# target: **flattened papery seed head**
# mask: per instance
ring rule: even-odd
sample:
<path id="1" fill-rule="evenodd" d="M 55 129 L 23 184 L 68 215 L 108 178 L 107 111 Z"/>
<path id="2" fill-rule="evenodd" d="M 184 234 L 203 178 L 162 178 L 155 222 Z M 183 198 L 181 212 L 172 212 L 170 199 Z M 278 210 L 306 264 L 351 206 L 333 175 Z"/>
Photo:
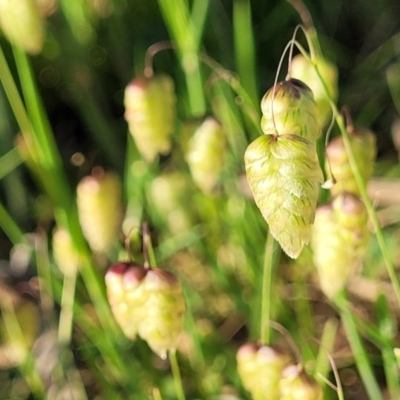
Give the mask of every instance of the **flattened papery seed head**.
<path id="1" fill-rule="evenodd" d="M 156 268 L 149 270 L 149 271 L 146 277 L 145 285 L 148 290 L 153 290 L 157 291 L 162 290 L 168 290 L 173 289 L 177 286 L 181 286 L 178 280 L 174 274 L 168 271 Z"/>
<path id="2" fill-rule="evenodd" d="M 130 290 L 138 286 L 143 280 L 147 274 L 149 270 L 143 267 L 134 264 L 130 264 L 128 269 L 125 272 L 123 277 L 123 281 L 124 289 L 126 290 Z"/>

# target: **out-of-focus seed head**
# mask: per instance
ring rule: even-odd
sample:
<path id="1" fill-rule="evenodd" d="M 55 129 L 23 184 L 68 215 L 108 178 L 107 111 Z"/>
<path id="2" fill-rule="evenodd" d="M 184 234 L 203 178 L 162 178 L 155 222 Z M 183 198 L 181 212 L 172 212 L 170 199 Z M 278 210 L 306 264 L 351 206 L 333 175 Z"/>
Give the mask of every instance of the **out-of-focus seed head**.
<path id="1" fill-rule="evenodd" d="M 105 253 L 109 251 L 112 246 L 117 240 L 122 218 L 122 187 L 119 178 L 116 174 L 109 172 L 105 172 L 102 168 L 98 167 L 93 170 L 92 175 L 83 178 L 79 183 L 77 189 L 77 202 L 79 218 L 83 232 L 91 248 L 95 251 L 101 253 Z"/>
<path id="2" fill-rule="evenodd" d="M 314 218 L 320 184 L 323 178 L 314 144 L 305 139 L 295 136 L 281 136 L 263 135 L 250 144 L 245 153 L 246 175 L 256 203 L 269 226 L 270 231 L 274 237 L 280 244 L 283 250 L 292 258 L 297 258 L 305 245 L 310 241 L 311 228 Z"/>
<path id="3" fill-rule="evenodd" d="M 283 368 L 289 364 L 289 357 L 270 347 L 256 345 L 258 344 L 248 343 L 240 347 L 237 353 L 237 369 L 243 385 L 251 394 L 254 400 L 275 400 L 279 399 L 279 382 Z"/>
<path id="4" fill-rule="evenodd" d="M 290 73 L 293 78 L 299 79 L 306 83 L 312 90 L 318 110 L 317 120 L 320 127 L 324 127 L 330 119 L 332 115 L 331 105 L 325 91 L 325 88 L 313 66 L 302 54 L 297 54 L 292 60 L 290 66 Z M 338 71 L 335 65 L 321 57 L 318 57 L 312 61 L 317 68 L 328 90 L 329 94 L 333 101 L 337 100 L 338 94 Z"/>
<path id="5" fill-rule="evenodd" d="M 194 181 L 201 190 L 206 193 L 210 193 L 215 186 L 217 182 L 222 169 L 224 160 L 225 138 L 224 130 L 219 122 L 210 117 L 205 120 L 195 131 L 189 142 L 186 154 L 186 159 L 188 164 Z"/>
<path id="6" fill-rule="evenodd" d="M 319 137 L 321 132 L 316 119 L 318 112 L 315 102 L 313 98 L 313 94 L 309 87 L 301 81 L 296 79 L 290 79 L 285 81 L 277 83 L 277 85 L 266 92 L 261 102 L 261 108 L 263 115 L 261 125 L 263 132 L 270 135 L 294 135 L 299 136 L 313 142 Z"/>
<path id="7" fill-rule="evenodd" d="M 133 137 L 139 151 L 147 162 L 153 162 L 158 154 L 165 154 L 169 152 L 171 147 L 171 142 L 170 137 L 174 129 L 176 96 L 175 98 L 173 79 L 166 75 L 157 75 L 150 78 L 140 77 L 135 79 L 126 87 L 124 100 L 125 110 L 125 118 L 128 123 L 129 130 Z"/>
<path id="8" fill-rule="evenodd" d="M 280 382 L 280 395 L 279 400 L 323 400 L 323 391 L 321 386 L 316 381 L 309 377 L 295 365 L 290 365 L 283 370 Z"/>
<path id="9" fill-rule="evenodd" d="M 343 138 L 340 136 L 331 141 L 326 148 L 326 157 L 325 168 L 328 174 L 332 173 L 336 182 L 330 190 L 333 196 L 345 191 L 359 195 L 359 190 L 352 171 L 344 143 Z M 375 136 L 370 130 L 362 128 L 356 128 L 349 131 L 349 135 L 351 148 L 364 181 L 366 181 L 372 176 L 376 154 L 376 140 Z M 329 169 L 328 161 L 330 165 Z"/>
<path id="10" fill-rule="evenodd" d="M 156 268 L 152 269 L 147 269 L 127 263 L 117 263 L 109 269 L 105 278 L 109 303 L 116 320 L 127 337 L 134 339 L 138 333 L 148 343 L 152 350 L 164 359 L 168 351 L 174 351 L 177 347 L 180 334 L 183 329 L 183 316 L 185 309 L 185 304 L 180 283 L 176 277 L 170 272 Z"/>
<path id="11" fill-rule="evenodd" d="M 313 228 L 311 245 L 313 250 L 314 263 L 318 272 L 320 284 L 322 290 L 328 298 L 332 298 L 341 290 L 345 287 L 347 282 L 358 270 L 365 256 L 366 251 L 369 238 L 369 232 L 367 226 L 367 213 L 364 204 L 355 195 L 344 193 L 335 198 L 332 203 L 318 207 Z"/>
<path id="12" fill-rule="evenodd" d="M 45 22 L 39 10 L 38 5 L 35 0 L 0 0 L 0 26 L 2 31 L 8 40 L 13 44 L 21 48 L 31 54 L 39 54 L 43 46 L 45 31 Z"/>
<path id="13" fill-rule="evenodd" d="M 79 255 L 76 250 L 69 233 L 65 228 L 58 227 L 54 230 L 53 235 L 52 248 L 53 246 L 53 256 L 56 263 L 59 268 L 64 275 L 74 275 L 77 271 L 80 265 L 80 259 Z"/>

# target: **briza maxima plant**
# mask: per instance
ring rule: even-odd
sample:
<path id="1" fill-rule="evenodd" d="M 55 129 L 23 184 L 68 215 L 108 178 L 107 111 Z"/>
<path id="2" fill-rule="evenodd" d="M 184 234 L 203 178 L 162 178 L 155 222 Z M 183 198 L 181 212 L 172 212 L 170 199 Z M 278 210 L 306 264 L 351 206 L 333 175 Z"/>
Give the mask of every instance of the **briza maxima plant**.
<path id="1" fill-rule="evenodd" d="M 256 203 L 269 226 L 270 231 L 286 253 L 292 258 L 297 258 L 305 245 L 309 243 L 319 191 L 319 187 L 323 180 L 323 176 L 316 150 L 316 141 L 320 134 L 320 130 L 316 120 L 317 110 L 311 90 L 303 83 L 294 79 L 279 83 L 265 94 L 262 100 L 261 106 L 263 114 L 261 125 L 265 134 L 251 143 L 246 150 L 244 158 L 247 178 Z"/>
<path id="2" fill-rule="evenodd" d="M 331 299 L 341 290 L 345 287 L 348 280 L 358 271 L 362 264 L 367 248 L 369 237 L 369 233 L 367 225 L 368 217 L 366 209 L 362 201 L 355 195 L 348 193 L 343 193 L 335 197 L 331 203 L 318 207 L 313 228 L 312 245 L 314 263 L 317 269 L 321 288 L 327 297 Z"/>
<path id="3" fill-rule="evenodd" d="M 150 269 L 127 262 L 120 262 L 113 265 L 108 271 L 105 278 L 108 298 L 114 317 L 127 337 L 134 340 L 138 334 L 142 339 L 146 340 L 152 350 L 162 358 L 166 358 L 168 351 L 176 351 L 178 344 L 179 336 L 183 329 L 183 317 L 185 310 L 185 303 L 179 281 L 171 272 L 157 268 Z"/>
<path id="4" fill-rule="evenodd" d="M 40 12 L 40 10 L 36 0 L 0 0 L 0 28 L 9 41 L 13 44 L 21 48 L 31 54 L 36 54 L 40 52 L 43 46 L 45 31 L 45 21 Z"/>
<path id="5" fill-rule="evenodd" d="M 128 124 L 129 131 L 135 141 L 137 147 L 146 162 L 150 163 L 154 161 L 158 154 L 165 154 L 169 152 L 171 148 L 171 135 L 174 129 L 176 111 L 175 110 L 176 97 L 174 90 L 174 82 L 170 76 L 163 74 L 147 77 L 140 77 L 133 80 L 129 83 L 125 90 L 124 102 L 125 108 L 125 118 Z"/>
<path id="6" fill-rule="evenodd" d="M 106 172 L 102 167 L 97 167 L 93 169 L 92 174 L 83 178 L 79 183 L 77 189 L 77 205 L 79 218 L 83 233 L 93 251 L 100 253 L 107 253 L 118 239 L 122 216 L 122 186 L 118 176 L 112 172 Z"/>

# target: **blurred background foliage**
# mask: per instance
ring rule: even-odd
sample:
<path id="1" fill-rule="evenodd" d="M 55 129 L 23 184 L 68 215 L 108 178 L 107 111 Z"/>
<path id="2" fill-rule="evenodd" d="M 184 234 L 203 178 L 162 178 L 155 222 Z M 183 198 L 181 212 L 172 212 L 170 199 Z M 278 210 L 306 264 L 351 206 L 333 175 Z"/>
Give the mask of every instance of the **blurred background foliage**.
<path id="1" fill-rule="evenodd" d="M 67 186 L 74 190 L 80 180 L 96 166 L 115 171 L 124 182 L 125 228 L 119 233 L 118 242 L 106 256 L 93 258 L 100 283 L 107 266 L 124 256 L 124 235 L 144 221 L 150 224 L 158 262 L 173 270 L 182 280 L 189 310 L 181 351 L 182 373 L 188 398 L 210 398 L 221 395 L 247 398 L 235 371 L 235 351 L 246 340 L 257 340 L 260 316 L 261 276 L 267 227 L 246 191 L 244 183 L 243 152 L 248 142 L 258 136 L 261 130 L 253 124 L 260 114 L 258 104 L 265 91 L 272 86 L 283 50 L 301 21 L 295 9 L 287 1 L 235 0 L 195 0 L 178 2 L 189 6 L 199 34 L 199 50 L 240 80 L 250 100 L 249 105 L 227 84 L 216 78 L 208 62 L 200 60 L 205 108 L 193 109 L 179 55 L 169 48 L 154 56 L 154 72 L 170 74 L 176 85 L 178 115 L 173 137 L 173 151 L 149 166 L 144 165 L 130 137 L 124 115 L 124 89 L 132 79 L 143 74 L 146 52 L 153 44 L 171 40 L 173 24 L 168 24 L 159 0 L 39 0 L 47 11 L 45 37 L 42 52 L 29 57 L 63 164 Z M 32 356 L 39 363 L 33 368 L 32 360 L 19 370 L 13 365 L 5 365 L 0 374 L 0 397 L 13 399 L 40 398 L 45 394 L 34 383 L 41 380 L 48 398 L 81 398 L 84 386 L 89 399 L 147 398 L 150 388 L 159 387 L 164 399 L 175 398 L 167 361 L 156 358 L 142 340 L 131 344 L 112 323 L 105 340 L 96 314 L 102 311 L 91 303 L 91 291 L 85 279 L 78 278 L 74 311 L 77 315 L 68 352 L 57 341 L 57 320 L 59 316 L 63 280 L 46 245 L 55 224 L 52 201 L 14 152 L 18 128 L 2 86 L 0 86 L 0 200 L 7 213 L 1 213 L 3 229 L 10 217 L 24 234 L 24 243 L 18 243 L 0 230 L 0 275 L 17 300 L 12 301 L 13 307 L 22 309 L 28 300 L 40 305 L 40 334 L 32 333 L 37 339 Z M 339 107 L 346 105 L 350 108 L 355 124 L 368 126 L 376 133 L 378 154 L 375 176 L 397 178 L 393 193 L 399 193 L 400 33 L 400 2 L 393 0 L 305 1 L 313 18 L 324 55 L 339 68 Z M 308 261 L 297 261 L 298 270 L 289 268 L 289 262 L 283 255 L 273 291 L 277 294 L 271 315 L 288 329 L 298 344 L 312 335 L 319 337 L 327 317 L 336 315 L 316 287 Z M 202 193 L 194 184 L 182 156 L 184 136 L 181 129 L 184 122 L 201 118 L 215 113 L 227 130 L 229 149 L 217 189 L 210 195 Z M 339 343 L 338 367 L 347 390 L 346 399 L 366 399 L 345 343 Z M 399 200 L 390 195 L 382 201 L 393 207 L 385 233 L 394 259 L 399 268 Z M 374 278 L 383 276 L 379 251 L 373 242 L 366 265 L 367 273 Z M 16 82 L 18 76 L 10 43 L 1 35 L 0 43 Z M 161 179 L 169 174 L 181 181 L 172 188 L 171 207 L 165 209 L 169 190 Z M 374 314 L 375 300 L 359 299 L 361 313 Z M 371 344 L 378 380 L 385 386 L 382 369 L 375 347 Z M 313 359 L 317 347 L 310 345 L 301 349 L 304 360 Z M 132 240 L 132 254 L 142 263 L 141 244 Z M 177 228 L 167 217 L 174 212 L 175 219 L 188 222 Z M 312 307 L 296 300 L 298 296 L 302 299 L 313 298 Z M 279 78 L 284 79 L 287 66 L 285 61 Z M 327 389 L 326 398 L 336 398 L 332 390 Z M 30 389 L 23 383 L 21 376 L 28 379 Z M 41 279 L 50 284 L 43 289 Z M 389 313 L 395 322 L 399 315 Z M 342 333 L 337 341 L 346 341 Z M 306 42 L 300 33 L 299 42 Z"/>

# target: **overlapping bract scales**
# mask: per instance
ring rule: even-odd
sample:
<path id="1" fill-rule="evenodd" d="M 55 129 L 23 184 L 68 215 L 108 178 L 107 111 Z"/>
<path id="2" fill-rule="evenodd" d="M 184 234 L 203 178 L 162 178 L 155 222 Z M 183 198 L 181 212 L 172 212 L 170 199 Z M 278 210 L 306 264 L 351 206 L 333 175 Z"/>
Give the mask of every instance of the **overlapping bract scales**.
<path id="1" fill-rule="evenodd" d="M 338 71 L 336 66 L 332 63 L 320 56 L 311 61 L 305 58 L 302 54 L 298 54 L 291 60 L 290 69 L 291 76 L 302 81 L 310 87 L 313 93 L 315 102 L 318 108 L 317 119 L 318 124 L 322 127 L 328 123 L 332 115 L 330 100 L 335 101 L 338 96 Z M 320 75 L 323 80 L 324 84 L 322 82 L 316 71 L 315 67 L 317 68 Z M 328 96 L 325 89 L 328 89 L 329 98 Z"/>
<path id="2" fill-rule="evenodd" d="M 247 178 L 256 203 L 269 226 L 270 231 L 286 253 L 293 258 L 297 258 L 305 244 L 309 243 L 311 232 L 311 224 L 313 223 L 320 184 L 323 180 L 323 176 L 319 163 L 316 150 L 316 141 L 320 134 L 320 130 L 315 118 L 317 110 L 310 89 L 299 80 L 289 80 L 278 84 L 265 95 L 262 101 L 261 106 L 263 112 L 262 129 L 266 135 L 259 137 L 249 145 L 245 153 L 245 162 Z"/>
<path id="3" fill-rule="evenodd" d="M 135 141 L 137 148 L 147 162 L 153 162 L 158 154 L 164 154 L 169 152 L 171 147 L 171 142 L 170 137 L 174 128 L 176 97 L 174 91 L 174 82 L 168 75 L 157 75 L 149 78 L 145 77 L 136 78 L 126 87 L 124 100 L 125 110 L 125 118 L 128 123 L 129 130 Z"/>
<path id="4" fill-rule="evenodd" d="M 105 277 L 109 302 L 114 316 L 126 336 L 133 340 L 138 335 L 143 339 L 147 341 L 152 350 L 162 358 L 166 357 L 167 351 L 171 351 L 177 348 L 179 336 L 183 329 L 183 316 L 185 309 L 185 304 L 180 283 L 172 273 L 157 268 L 149 269 L 128 263 L 117 263 L 109 269 Z"/>
<path id="5" fill-rule="evenodd" d="M 354 177 L 347 154 L 343 137 L 339 136 L 330 142 L 326 149 L 326 170 L 328 174 L 332 174 L 336 182 L 330 190 L 334 196 L 345 191 L 355 194 L 360 194 L 357 183 Z M 352 128 L 348 130 L 351 149 L 359 167 L 359 171 L 365 182 L 371 177 L 374 167 L 374 162 L 376 155 L 376 139 L 374 134 L 369 130 L 365 128 Z"/>
<path id="6" fill-rule="evenodd" d="M 362 201 L 355 195 L 348 193 L 342 193 L 335 198 L 331 203 L 321 206 L 317 209 L 315 221 L 313 228 L 311 245 L 313 252 L 314 263 L 317 269 L 322 290 L 328 298 L 333 298 L 340 290 L 344 288 L 348 280 L 358 269 L 362 262 L 366 252 L 369 238 L 369 231 L 367 225 L 368 217 L 366 209 Z"/>
<path id="7" fill-rule="evenodd" d="M 289 357 L 270 347 L 248 343 L 241 346 L 237 353 L 237 367 L 239 375 L 243 385 L 251 394 L 253 400 L 280 400 L 280 394 L 279 383 L 283 369 L 289 364 Z"/>
<path id="8" fill-rule="evenodd" d="M 309 87 L 302 82 L 296 79 L 291 79 L 286 81 L 280 82 L 273 88 L 267 91 L 261 102 L 262 117 L 261 126 L 264 133 L 268 135 L 295 135 L 306 139 L 313 142 L 320 136 L 321 131 L 316 119 L 318 112 L 312 93 Z"/>

